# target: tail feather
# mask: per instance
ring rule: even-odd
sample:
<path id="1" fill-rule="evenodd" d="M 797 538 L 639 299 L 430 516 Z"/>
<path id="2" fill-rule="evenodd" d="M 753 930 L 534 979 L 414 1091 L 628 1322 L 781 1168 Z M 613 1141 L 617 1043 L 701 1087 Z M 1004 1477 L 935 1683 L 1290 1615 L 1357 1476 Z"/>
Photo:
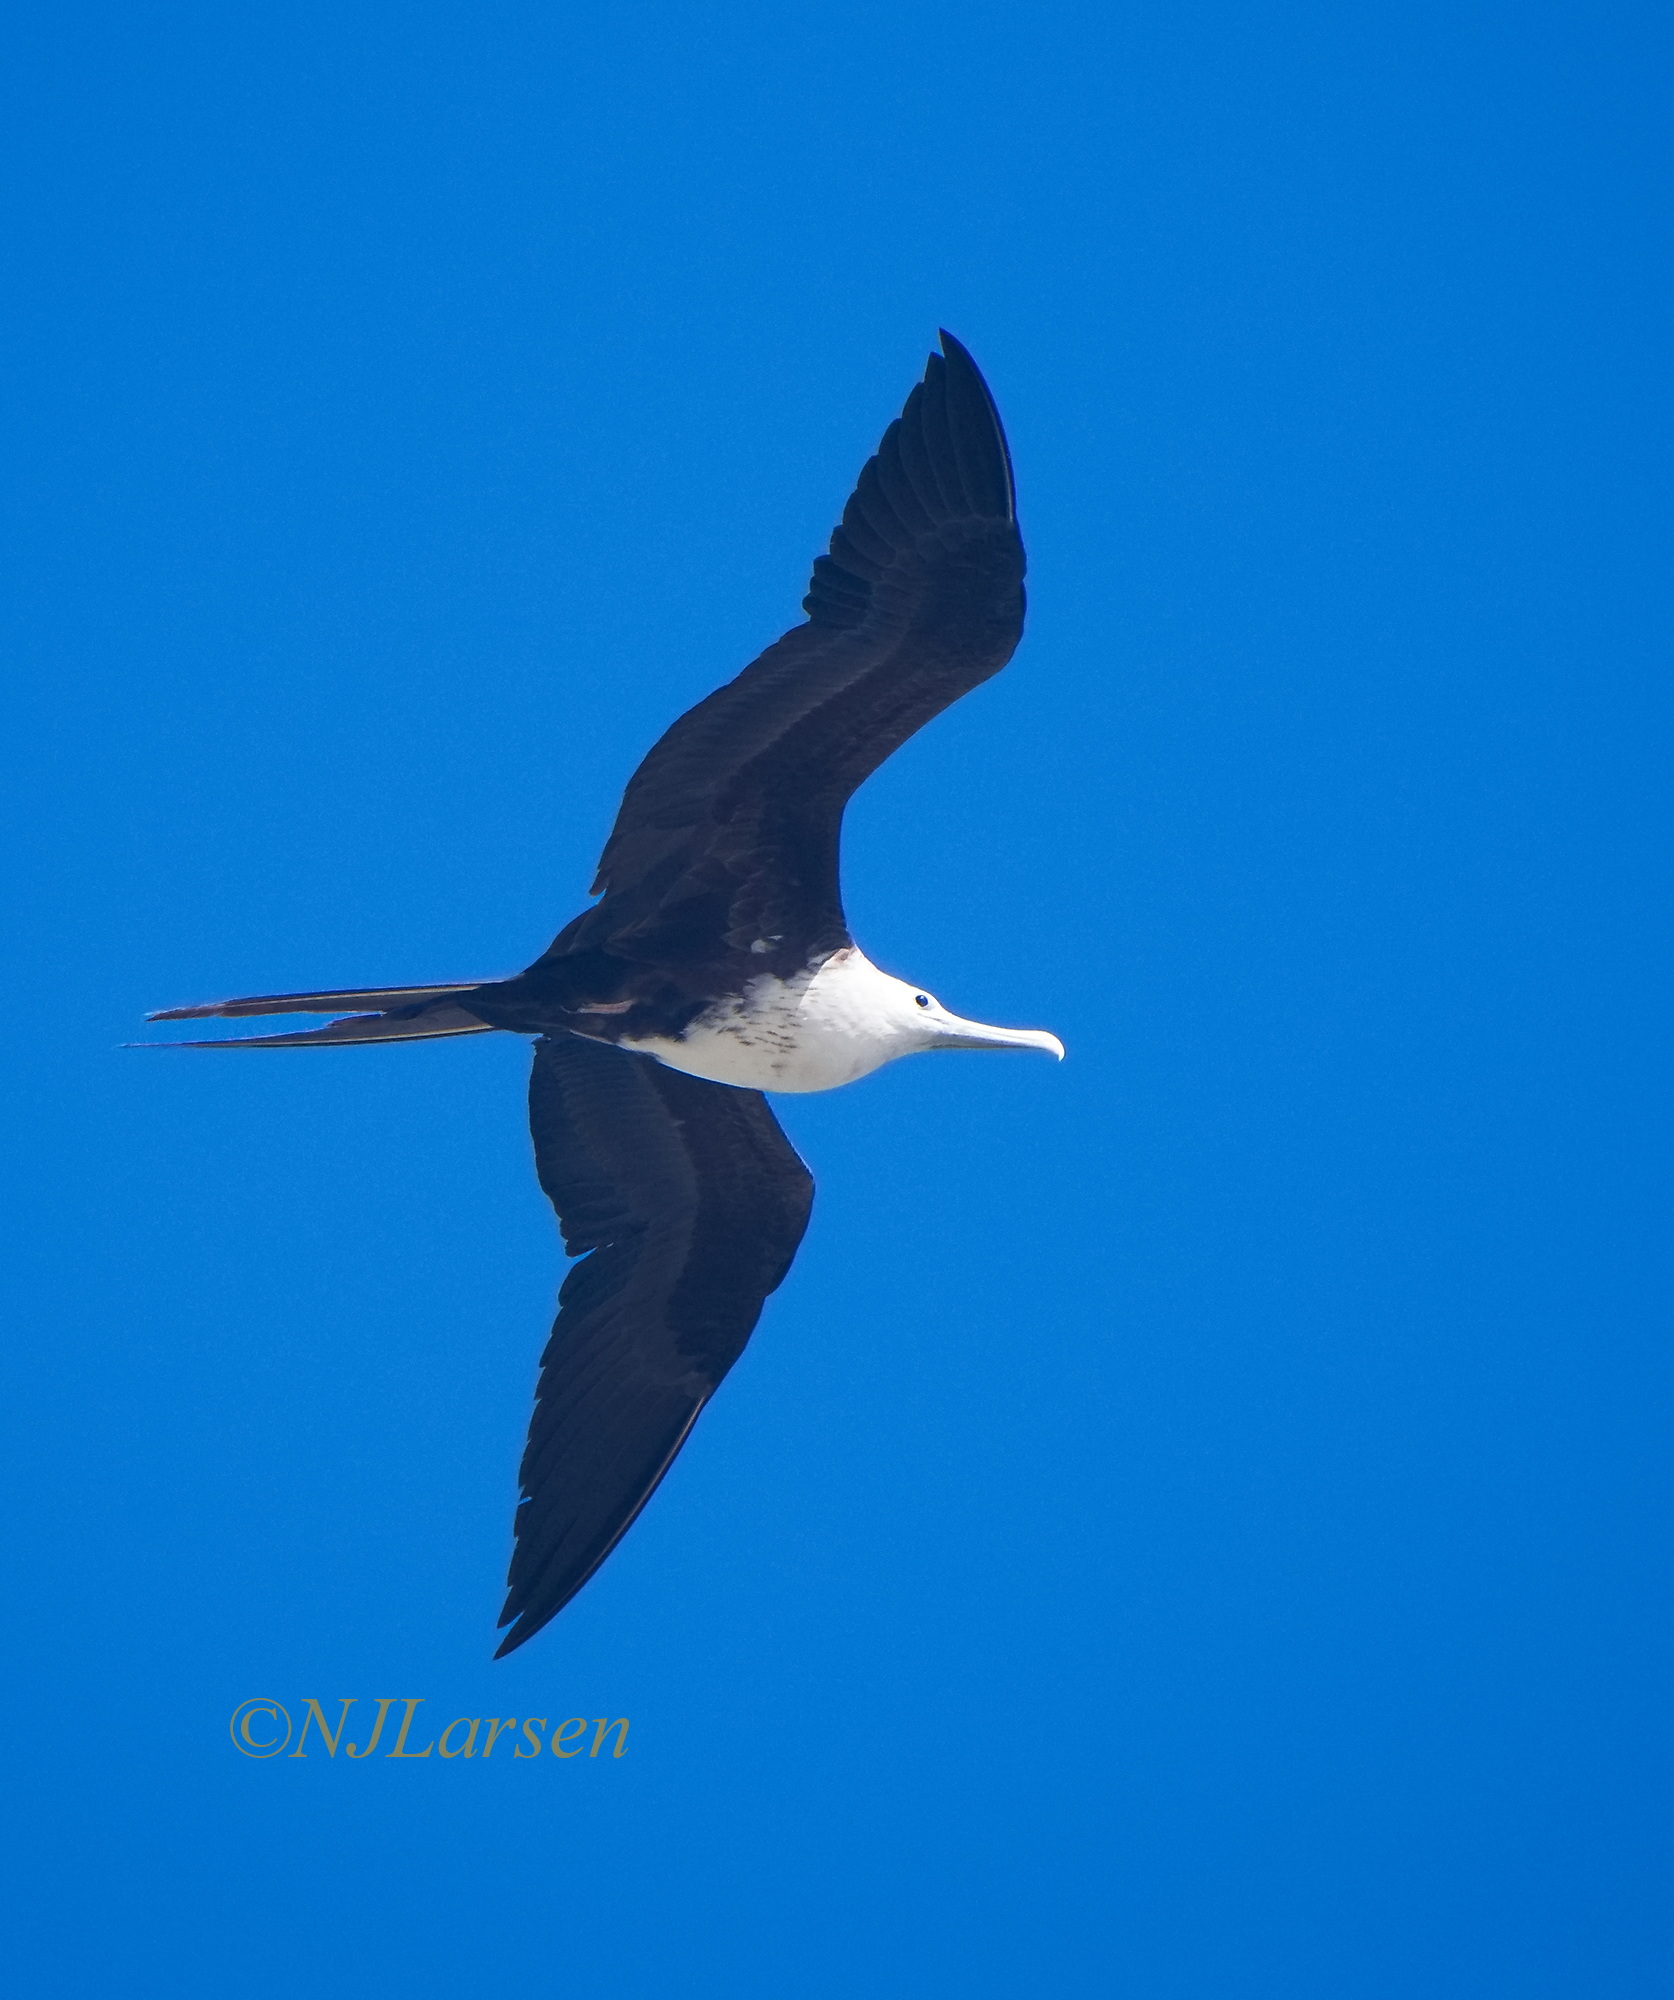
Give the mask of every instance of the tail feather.
<path id="1" fill-rule="evenodd" d="M 236 1017 L 306 1013 L 335 1013 L 350 1009 L 387 1010 L 478 989 L 492 980 L 394 988 L 352 989 L 248 997 L 153 1012 L 145 1017 L 152 1022 L 219 1017 Z"/>
<path id="2" fill-rule="evenodd" d="M 136 1045 L 174 1048 L 231 1049 L 290 1046 L 320 1046 L 394 1042 L 499 1032 L 462 1008 L 445 1006 L 353 1015 L 311 1029 L 279 1034 Z"/>
<path id="3" fill-rule="evenodd" d="M 403 1041 L 495 1032 L 490 1026 L 450 997 L 470 993 L 491 981 L 395 988 L 355 989 L 249 997 L 155 1012 L 146 1017 L 152 1022 L 334 1012 L 347 1007 L 378 1010 L 351 1013 L 318 1027 L 255 1037 L 142 1045 L 199 1048 L 234 1048 L 337 1045 Z"/>

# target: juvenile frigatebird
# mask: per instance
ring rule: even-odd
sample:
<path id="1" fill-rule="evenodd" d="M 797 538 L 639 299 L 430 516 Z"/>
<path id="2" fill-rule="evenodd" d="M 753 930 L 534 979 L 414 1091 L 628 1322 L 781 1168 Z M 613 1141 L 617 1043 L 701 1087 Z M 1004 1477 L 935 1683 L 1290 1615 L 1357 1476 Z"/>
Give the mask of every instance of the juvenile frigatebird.
<path id="1" fill-rule="evenodd" d="M 527 1641 L 583 1587 L 642 1510 L 784 1277 L 807 1226 L 814 1183 L 760 1093 L 830 1090 L 904 1055 L 940 1049 L 1064 1049 L 1053 1035 L 960 1020 L 927 993 L 879 971 L 850 939 L 839 894 L 839 838 L 843 808 L 862 780 L 923 724 L 1006 664 L 1022 635 L 1024 566 L 1008 447 L 993 399 L 967 350 L 943 331 L 941 347 L 860 477 L 802 603 L 808 618 L 669 728 L 630 779 L 586 909 L 525 972 L 506 980 L 261 996 L 162 1011 L 154 1021 L 362 1010 L 317 1028 L 189 1047 L 314 1047 L 508 1031 L 536 1036 L 529 1105 L 536 1166 L 574 1264 L 562 1286 L 523 1461 L 499 1657 Z"/>

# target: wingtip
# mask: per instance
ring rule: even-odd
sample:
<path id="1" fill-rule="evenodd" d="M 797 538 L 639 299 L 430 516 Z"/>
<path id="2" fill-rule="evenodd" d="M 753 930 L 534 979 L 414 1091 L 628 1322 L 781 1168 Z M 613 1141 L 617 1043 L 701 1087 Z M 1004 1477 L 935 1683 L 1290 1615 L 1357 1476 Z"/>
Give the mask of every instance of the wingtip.
<path id="1" fill-rule="evenodd" d="M 944 327 L 937 330 L 945 363 L 967 378 L 986 406 L 999 448 L 1004 486 L 1004 502 L 1008 518 L 1015 521 L 1016 513 L 1015 478 L 1008 441 L 993 392 L 967 346 Z"/>
<path id="2" fill-rule="evenodd" d="M 507 1657 L 532 1639 L 554 1619 L 564 1605 L 560 1604 L 533 1619 L 527 1606 L 515 1612 L 508 1608 L 502 1615 L 499 1624 L 505 1635 L 491 1656 L 496 1660 Z"/>
<path id="3" fill-rule="evenodd" d="M 980 387 L 992 405 L 993 398 L 985 377 L 969 349 L 960 339 L 945 328 L 938 328 L 938 336 L 944 360 L 969 373 Z"/>
<path id="4" fill-rule="evenodd" d="M 937 329 L 943 360 L 968 375 L 980 390 L 998 425 L 999 417 L 992 391 L 969 349 L 959 339 L 946 329 Z"/>

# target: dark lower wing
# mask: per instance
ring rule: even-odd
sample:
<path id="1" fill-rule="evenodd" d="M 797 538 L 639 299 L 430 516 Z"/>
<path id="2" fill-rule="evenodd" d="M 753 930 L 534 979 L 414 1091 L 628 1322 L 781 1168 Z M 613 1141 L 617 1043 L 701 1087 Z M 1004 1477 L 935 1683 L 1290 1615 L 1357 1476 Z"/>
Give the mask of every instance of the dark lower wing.
<path id="1" fill-rule="evenodd" d="M 760 1094 L 700 1080 L 606 1045 L 566 1036 L 537 1043 L 529 1109 L 539 1178 L 557 1212 L 567 1251 L 582 1258 L 562 1284 L 558 1316 L 543 1360 L 521 1479 L 500 1657 L 532 1637 L 585 1584 L 637 1517 L 756 1324 L 764 1300 L 783 1279 L 806 1228 L 813 1182 Z"/>

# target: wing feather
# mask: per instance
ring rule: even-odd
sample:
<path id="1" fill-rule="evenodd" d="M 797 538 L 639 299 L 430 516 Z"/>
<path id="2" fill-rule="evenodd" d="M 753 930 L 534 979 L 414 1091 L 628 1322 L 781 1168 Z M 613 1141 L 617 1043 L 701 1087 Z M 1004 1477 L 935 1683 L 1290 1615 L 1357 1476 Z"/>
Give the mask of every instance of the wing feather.
<path id="1" fill-rule="evenodd" d="M 783 1280 L 807 1224 L 813 1182 L 760 1094 L 699 1080 L 603 1044 L 564 1035 L 537 1042 L 529 1099 L 538 1176 L 556 1211 L 567 1251 L 581 1259 L 567 1274 L 542 1367 L 522 1469 L 501 1656 L 522 1644 L 572 1598 L 610 1553 L 654 1491 L 709 1397 L 744 1347 L 767 1295 Z"/>
<path id="2" fill-rule="evenodd" d="M 848 940 L 838 881 L 840 821 L 847 799 L 884 758 L 943 708 L 1004 666 L 1022 633 L 1024 555 L 1016 524 L 1008 447 L 993 400 L 968 353 L 944 332 L 943 345 L 863 469 L 826 553 L 816 560 L 804 606 L 808 616 L 733 680 L 681 717 L 652 749 L 629 782 L 593 888 L 604 899 L 567 928 L 545 959 L 587 951 L 666 966 L 694 962 L 718 973 L 766 937 L 776 952 L 753 972 L 794 965 Z"/>

